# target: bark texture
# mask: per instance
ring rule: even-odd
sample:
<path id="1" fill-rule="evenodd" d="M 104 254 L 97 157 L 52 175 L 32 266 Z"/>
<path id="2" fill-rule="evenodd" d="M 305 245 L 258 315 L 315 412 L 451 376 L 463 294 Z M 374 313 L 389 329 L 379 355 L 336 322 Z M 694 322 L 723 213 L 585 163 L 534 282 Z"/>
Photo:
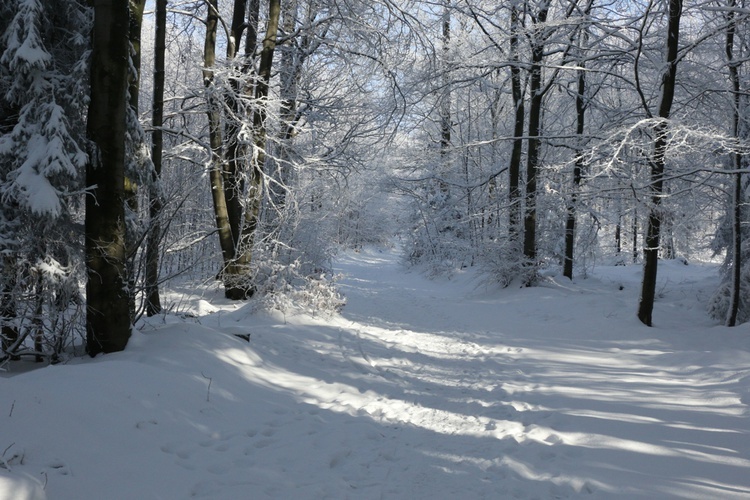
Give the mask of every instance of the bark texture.
<path id="1" fill-rule="evenodd" d="M 101 352 L 112 352 L 124 349 L 130 336 L 131 328 L 127 290 L 124 209 L 125 196 L 124 187 L 126 112 L 126 93 L 128 85 L 128 51 L 129 17 L 128 0 L 97 0 L 94 9 L 93 47 L 91 67 L 91 98 L 88 112 L 87 133 L 92 145 L 86 171 L 87 188 L 85 230 L 87 274 L 87 351 L 92 357 Z"/>

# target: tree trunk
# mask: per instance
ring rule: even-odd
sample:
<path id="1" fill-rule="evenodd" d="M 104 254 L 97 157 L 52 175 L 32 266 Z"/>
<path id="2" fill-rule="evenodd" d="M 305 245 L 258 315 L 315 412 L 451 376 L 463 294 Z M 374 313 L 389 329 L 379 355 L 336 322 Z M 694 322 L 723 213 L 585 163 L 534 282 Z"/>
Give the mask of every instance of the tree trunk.
<path id="1" fill-rule="evenodd" d="M 521 70 L 518 45 L 521 22 L 519 8 L 514 4 L 511 11 L 511 36 L 510 40 L 511 80 L 513 105 L 515 113 L 514 118 L 514 136 L 509 167 L 509 224 L 508 233 L 510 242 L 514 249 L 518 242 L 521 229 L 521 211 L 520 174 L 525 123 L 525 109 L 521 75 Z"/>
<path id="2" fill-rule="evenodd" d="M 255 149 L 251 162 L 250 181 L 247 204 L 245 211 L 244 225 L 239 248 L 240 256 L 237 260 L 237 265 L 245 269 L 249 269 L 252 257 L 252 244 L 259 224 L 260 212 L 263 196 L 263 180 L 266 156 L 266 138 L 267 100 L 269 92 L 269 85 L 278 32 L 280 16 L 280 0 L 269 0 L 269 10 L 266 33 L 260 58 L 255 96 L 257 104 L 253 114 L 254 145 Z M 245 292 L 251 294 L 254 290 L 250 289 Z"/>
<path id="3" fill-rule="evenodd" d="M 31 320 L 31 326 L 33 333 L 34 349 L 36 362 L 42 362 L 44 359 L 44 304 L 45 300 L 44 293 L 44 281 L 42 273 L 39 271 L 34 287 L 34 313 Z"/>
<path id="4" fill-rule="evenodd" d="M 634 264 L 637 263 L 639 255 L 638 254 L 638 224 L 637 211 L 634 210 L 633 214 L 632 227 L 632 261 Z"/>
<path id="5" fill-rule="evenodd" d="M 129 0 L 129 41 L 131 50 L 129 52 L 133 72 L 130 73 L 128 90 L 131 113 L 131 119 L 137 124 L 139 117 L 139 108 L 141 65 L 142 54 L 141 49 L 142 25 L 145 0 Z M 136 229 L 136 225 L 132 223 L 126 225 L 126 250 L 127 258 L 126 262 L 128 281 L 129 305 L 131 318 L 131 322 L 135 320 L 136 308 L 136 251 L 141 240 L 141 236 Z M 126 220 L 130 217 L 137 221 L 139 209 L 138 198 L 138 179 L 141 177 L 137 171 L 143 165 L 138 165 L 136 158 L 128 158 L 126 153 L 126 167 L 124 184 L 126 208 L 129 212 L 126 216 Z M 138 135 L 130 133 L 130 141 L 138 141 Z"/>
<path id="6" fill-rule="evenodd" d="M 10 351 L 14 349 L 19 337 L 17 322 L 16 300 L 15 299 L 17 278 L 16 263 L 16 257 L 10 252 L 3 255 L 2 260 L 3 266 L 0 272 L 2 276 L 2 288 L 0 288 L 0 316 L 1 326 L 0 333 L 2 336 L 2 351 L 13 359 L 19 359 Z"/>
<path id="7" fill-rule="evenodd" d="M 248 0 L 249 2 L 247 13 L 247 21 L 246 25 L 247 33 L 245 43 L 246 64 L 247 68 L 244 73 L 250 72 L 250 67 L 254 68 L 255 58 L 258 47 L 258 28 L 260 16 L 260 0 Z"/>
<path id="8" fill-rule="evenodd" d="M 209 0 L 206 21 L 206 36 L 204 46 L 204 62 L 203 77 L 207 100 L 207 114 L 209 125 L 209 138 L 211 153 L 209 176 L 217 230 L 223 259 L 223 268 L 221 274 L 227 291 L 233 287 L 228 284 L 231 280 L 231 264 L 234 259 L 235 247 L 229 221 L 227 205 L 225 194 L 223 172 L 223 148 L 221 128 L 221 105 L 214 86 L 214 72 L 217 30 L 219 17 L 218 10 L 218 0 Z"/>
<path id="9" fill-rule="evenodd" d="M 582 53 L 580 53 L 579 69 L 577 73 L 576 114 L 576 134 L 578 143 L 573 173 L 573 186 L 570 200 L 567 208 L 565 236 L 565 255 L 563 269 L 563 275 L 572 280 L 573 275 L 576 223 L 576 216 L 578 197 L 578 193 L 581 183 L 585 164 L 583 154 L 583 135 L 585 127 L 585 115 L 587 106 L 585 98 L 586 82 L 586 64 Z M 579 44 L 579 52 L 583 52 L 580 45 L 588 45 L 588 33 L 584 27 L 579 39 L 584 43 Z M 594 1 L 590 0 L 585 9 L 584 14 L 588 17 Z M 618 224 L 618 254 L 619 252 L 619 222 Z"/>
<path id="10" fill-rule="evenodd" d="M 616 225 L 615 232 L 616 253 L 618 260 L 622 250 L 622 235 L 621 216 L 618 215 L 618 221 Z"/>
<path id="11" fill-rule="evenodd" d="M 580 187 L 584 165 L 583 152 L 579 145 L 574 166 L 573 175 L 573 188 L 567 210 L 567 215 L 565 235 L 565 255 L 563 275 L 571 279 L 573 278 L 574 246 L 575 235 L 577 200 L 578 192 Z M 577 136 L 579 141 L 582 141 L 585 122 L 585 103 L 584 99 L 585 85 L 585 69 L 578 70 L 578 91 L 576 97 L 577 125 Z M 619 250 L 619 232 L 618 234 L 618 252 Z M 582 69 L 585 65 L 581 63 Z"/>
<path id="12" fill-rule="evenodd" d="M 87 272 L 87 351 L 92 357 L 101 352 L 112 352 L 124 349 L 130 336 L 131 328 L 125 270 L 126 251 L 125 246 L 124 195 L 125 144 L 129 49 L 128 44 L 128 0 L 99 0 L 94 6 L 93 47 L 91 66 L 91 83 L 87 127 L 87 135 L 92 145 L 86 171 L 87 196 L 86 201 L 85 232 Z"/>
<path id="13" fill-rule="evenodd" d="M 662 78 L 662 93 L 658 113 L 660 120 L 654 128 L 655 136 L 653 154 L 650 162 L 651 166 L 651 179 L 650 188 L 652 205 L 650 209 L 644 247 L 644 266 L 642 288 L 637 316 L 646 326 L 652 326 L 652 314 L 654 305 L 660 241 L 661 219 L 660 209 L 664 183 L 664 176 L 666 160 L 666 150 L 668 142 L 668 121 L 674 97 L 676 77 L 680 19 L 682 11 L 682 0 L 669 0 L 669 18 L 667 40 L 667 68 Z"/>
<path id="14" fill-rule="evenodd" d="M 446 168 L 447 157 L 450 150 L 451 142 L 451 101 L 450 80 L 448 75 L 449 65 L 448 61 L 450 49 L 451 30 L 450 29 L 450 0 L 446 0 L 443 8 L 442 31 L 442 50 L 443 54 L 442 65 L 443 78 L 440 101 L 440 123 L 441 131 L 440 152 L 443 163 L 442 168 Z M 447 186 L 442 183 L 441 188 L 443 191 L 447 190 Z"/>
<path id="15" fill-rule="evenodd" d="M 738 317 L 741 293 L 742 247 L 742 213 L 741 209 L 742 195 L 742 154 L 736 150 L 732 155 L 732 164 L 735 171 L 732 207 L 733 217 L 732 280 L 730 301 L 726 323 L 728 327 L 736 326 Z M 728 63 L 730 80 L 732 87 L 734 108 L 733 113 L 733 137 L 739 141 L 740 135 L 741 90 L 738 69 L 739 64 L 734 57 L 734 41 L 736 29 L 736 21 L 735 14 L 736 0 L 729 0 L 727 16 L 728 23 L 725 50 Z"/>
<path id="16" fill-rule="evenodd" d="M 279 75 L 280 81 L 280 96 L 281 100 L 280 119 L 281 125 L 279 135 L 279 154 L 275 161 L 276 166 L 272 174 L 271 192 L 272 210 L 279 212 L 283 210 L 286 200 L 286 193 L 291 180 L 291 155 L 292 141 L 296 134 L 297 114 L 298 83 L 300 77 L 302 56 L 290 38 L 297 25 L 298 5 L 298 0 L 289 0 L 284 4 L 283 15 L 283 36 L 287 38 L 281 49 L 281 58 Z"/>
<path id="17" fill-rule="evenodd" d="M 227 45 L 226 56 L 233 74 L 229 80 L 230 90 L 224 94 L 225 104 L 229 111 L 225 118 L 224 138 L 225 144 L 225 156 L 223 176 L 223 182 L 228 218 L 236 256 L 236 251 L 241 237 L 242 225 L 245 168 L 243 166 L 245 152 L 238 139 L 245 113 L 243 107 L 241 94 L 244 90 L 241 80 L 242 73 L 249 68 L 246 64 L 239 65 L 236 60 L 243 31 L 246 27 L 245 19 L 247 0 L 234 0 L 232 20 L 230 28 L 230 41 Z"/>
<path id="18" fill-rule="evenodd" d="M 544 1 L 536 17 L 532 18 L 534 25 L 531 41 L 530 89 L 530 104 L 529 117 L 525 201 L 524 230 L 524 242 L 523 247 L 525 263 L 533 268 L 536 264 L 537 194 L 537 177 L 540 169 L 541 125 L 541 118 L 544 93 L 542 87 L 542 64 L 544 57 L 545 25 L 549 8 L 549 2 Z M 533 276 L 528 279 L 526 284 L 530 285 L 534 278 Z"/>
<path id="19" fill-rule="evenodd" d="M 153 177 L 149 191 L 149 212 L 150 224 L 147 242 L 145 286 L 146 298 L 146 312 L 149 317 L 161 313 L 161 307 L 159 289 L 159 244 L 162 238 L 160 217 L 162 212 L 161 179 L 163 148 L 163 138 L 164 90 L 165 78 L 166 22 L 167 0 L 156 0 L 155 45 L 154 80 L 152 112 L 152 159 L 154 167 Z"/>

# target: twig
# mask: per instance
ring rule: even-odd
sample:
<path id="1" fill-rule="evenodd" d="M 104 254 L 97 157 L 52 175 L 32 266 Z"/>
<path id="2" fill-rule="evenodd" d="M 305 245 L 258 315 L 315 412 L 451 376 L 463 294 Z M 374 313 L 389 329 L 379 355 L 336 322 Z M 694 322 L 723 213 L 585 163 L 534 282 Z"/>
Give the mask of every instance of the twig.
<path id="1" fill-rule="evenodd" d="M 15 402 L 16 402 L 15 399 L 12 403 L 9 414 L 9 418 L 12 417 L 12 414 L 14 410 Z"/>
<path id="2" fill-rule="evenodd" d="M 204 378 L 208 380 L 207 394 L 206 401 L 209 402 L 210 402 L 210 391 L 212 382 L 212 378 L 207 376 L 201 372 L 201 374 Z"/>
<path id="3" fill-rule="evenodd" d="M 16 444 L 12 443 L 5 449 L 0 457 L 0 468 L 4 468 L 10 472 L 12 472 L 11 468 L 8 462 L 9 461 L 6 461 L 4 457 L 7 452 L 11 448 Z M 14 457 L 16 456 L 12 457 L 11 456 L 11 461 Z"/>

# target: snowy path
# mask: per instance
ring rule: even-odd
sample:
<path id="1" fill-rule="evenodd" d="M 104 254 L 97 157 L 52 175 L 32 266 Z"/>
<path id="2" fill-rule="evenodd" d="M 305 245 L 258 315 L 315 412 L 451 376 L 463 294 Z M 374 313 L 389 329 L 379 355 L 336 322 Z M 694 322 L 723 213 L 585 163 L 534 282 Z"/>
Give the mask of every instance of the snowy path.
<path id="1" fill-rule="evenodd" d="M 468 285 L 446 287 L 403 272 L 389 256 L 370 255 L 366 268 L 362 257 L 343 266 L 354 274 L 347 283 L 349 300 L 344 316 L 352 320 L 356 335 L 345 335 L 344 352 L 381 379 L 364 384 L 370 390 L 389 395 L 387 407 L 395 419 L 420 429 L 413 441 L 434 471 L 443 470 L 445 484 L 439 491 L 474 491 L 479 496 L 557 498 L 584 492 L 604 497 L 617 496 L 649 498 L 675 496 L 699 498 L 750 496 L 750 443 L 747 400 L 741 401 L 750 371 L 749 354 L 730 349 L 676 351 L 665 339 L 656 339 L 632 317 L 635 275 L 627 283 L 628 295 L 613 285 L 589 289 L 569 284 L 572 290 L 544 289 L 503 291 L 490 298 Z M 701 337 L 712 334 L 702 311 L 680 311 L 684 315 L 695 314 L 697 343 L 721 344 Z M 689 281 L 673 294 L 702 291 Z M 472 477 L 453 486 L 450 477 Z"/>
<path id="2" fill-rule="evenodd" d="M 383 499 L 712 498 L 750 498 L 750 326 L 728 329 L 711 325 L 701 304 L 715 284 L 715 269 L 667 264 L 662 270 L 655 329 L 640 326 L 634 314 L 639 268 L 602 268 L 596 278 L 575 282 L 552 279 L 533 289 L 484 290 L 463 276 L 448 282 L 433 282 L 399 267 L 396 255 L 372 251 L 341 256 L 336 267 L 347 276 L 341 284 L 349 302 L 339 317 L 262 315 L 206 292 L 202 298 L 180 299 L 200 316 L 191 321 L 168 315 L 144 327 L 124 352 L 0 379 L 0 446 L 7 469 L 0 465 L 0 500 L 31 498 L 68 499 Z M 252 334 L 249 343 L 229 334 Z"/>

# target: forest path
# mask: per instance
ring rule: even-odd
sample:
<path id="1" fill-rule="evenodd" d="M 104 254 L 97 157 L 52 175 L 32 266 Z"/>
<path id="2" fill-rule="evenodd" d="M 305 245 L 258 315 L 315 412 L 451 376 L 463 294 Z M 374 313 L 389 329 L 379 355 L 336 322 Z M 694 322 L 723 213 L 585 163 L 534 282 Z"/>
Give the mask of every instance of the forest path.
<path id="1" fill-rule="evenodd" d="M 736 481 L 750 470 L 750 429 L 747 392 L 750 369 L 748 353 L 709 339 L 712 327 L 701 304 L 716 278 L 705 270 L 672 264 L 663 268 L 659 309 L 662 328 L 649 329 L 639 324 L 634 313 L 639 275 L 639 268 L 611 268 L 604 279 L 579 280 L 545 279 L 538 288 L 487 291 L 467 276 L 433 282 L 400 266 L 396 254 L 371 251 L 341 256 L 337 268 L 347 276 L 341 283 L 349 301 L 341 316 L 350 322 L 339 334 L 339 345 L 344 357 L 364 375 L 358 388 L 388 397 L 364 406 L 366 413 L 431 431 L 435 434 L 412 444 L 432 460 L 441 459 L 433 467 L 461 475 L 481 471 L 483 481 L 504 485 L 502 495 L 525 498 L 529 480 L 546 485 L 547 496 L 557 498 L 583 493 L 606 497 L 745 497 L 750 494 L 750 480 Z M 456 454 L 453 439 L 472 440 Z M 745 346 L 738 334 L 730 337 Z"/>

